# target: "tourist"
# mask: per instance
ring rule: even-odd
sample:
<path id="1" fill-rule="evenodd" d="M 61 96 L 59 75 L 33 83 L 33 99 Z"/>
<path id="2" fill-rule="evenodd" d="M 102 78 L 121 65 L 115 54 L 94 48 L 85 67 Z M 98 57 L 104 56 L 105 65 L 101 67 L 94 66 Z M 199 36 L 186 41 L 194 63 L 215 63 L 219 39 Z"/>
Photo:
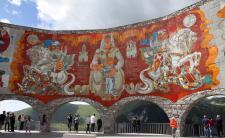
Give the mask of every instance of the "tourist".
<path id="1" fill-rule="evenodd" d="M 136 132 L 137 121 L 137 117 L 135 116 L 133 116 L 132 121 L 133 131 Z"/>
<path id="2" fill-rule="evenodd" d="M 193 124 L 194 136 L 200 137 L 198 136 L 200 136 L 199 133 L 199 125 L 196 123 Z"/>
<path id="3" fill-rule="evenodd" d="M 219 116 L 221 115 L 217 115 L 216 119 L 215 120 L 217 132 L 217 136 L 219 137 L 223 137 L 223 121 L 221 117 Z"/>
<path id="4" fill-rule="evenodd" d="M 11 132 L 14 132 L 15 123 L 16 119 L 16 117 L 13 112 L 12 114 L 11 112 L 10 117 L 10 124 Z"/>
<path id="5" fill-rule="evenodd" d="M 211 137 L 213 137 L 214 133 L 214 120 L 211 118 L 208 119 L 208 123 L 209 135 Z"/>
<path id="6" fill-rule="evenodd" d="M 43 114 L 42 116 L 41 123 L 42 128 L 41 126 L 42 130 L 42 131 L 46 131 L 45 130 L 47 127 L 47 118 L 46 114 Z"/>
<path id="7" fill-rule="evenodd" d="M 69 132 L 71 131 L 72 123 L 73 118 L 71 114 L 68 114 L 66 118 L 67 118 L 67 124 Z"/>
<path id="8" fill-rule="evenodd" d="M 25 115 L 23 114 L 19 116 L 18 119 L 20 123 L 20 125 L 19 130 L 23 130 L 24 129 Z"/>
<path id="9" fill-rule="evenodd" d="M 78 134 L 79 121 L 79 115 L 77 114 L 75 114 L 74 119 L 74 132 L 75 130 Z"/>
<path id="10" fill-rule="evenodd" d="M 9 133 L 9 127 L 10 129 L 9 125 L 10 127 L 10 113 L 8 111 L 5 119 L 5 132 L 7 129 Z"/>
<path id="11" fill-rule="evenodd" d="M 141 122 L 140 117 L 137 117 L 136 124 L 136 128 L 138 133 L 140 133 L 141 127 Z"/>
<path id="12" fill-rule="evenodd" d="M 91 123 L 91 131 L 94 132 L 95 132 L 95 127 L 96 119 L 95 114 L 93 114 L 90 119 Z"/>
<path id="13" fill-rule="evenodd" d="M 0 132 L 2 128 L 2 127 L 4 124 L 4 123 L 6 116 L 6 112 L 4 110 L 2 114 L 0 114 Z"/>
<path id="14" fill-rule="evenodd" d="M 100 132 L 102 125 L 102 119 L 100 117 L 97 121 L 97 131 Z"/>
<path id="15" fill-rule="evenodd" d="M 205 114 L 202 120 L 202 124 L 204 128 L 204 135 L 205 137 L 209 137 L 209 132 L 208 123 L 208 119 L 206 115 Z"/>
<path id="16" fill-rule="evenodd" d="M 87 128 L 86 129 L 86 133 L 88 133 L 89 132 L 90 134 L 90 126 L 91 118 L 92 117 L 88 116 L 85 121 L 86 123 Z"/>
<path id="17" fill-rule="evenodd" d="M 26 134 L 28 130 L 30 135 L 31 133 L 30 134 L 31 128 L 31 117 L 28 115 L 25 120 L 25 124 Z"/>
<path id="18" fill-rule="evenodd" d="M 172 117 L 170 121 L 170 126 L 172 129 L 172 137 L 175 138 L 176 136 L 177 125 L 177 121 L 176 121 L 175 117 Z"/>

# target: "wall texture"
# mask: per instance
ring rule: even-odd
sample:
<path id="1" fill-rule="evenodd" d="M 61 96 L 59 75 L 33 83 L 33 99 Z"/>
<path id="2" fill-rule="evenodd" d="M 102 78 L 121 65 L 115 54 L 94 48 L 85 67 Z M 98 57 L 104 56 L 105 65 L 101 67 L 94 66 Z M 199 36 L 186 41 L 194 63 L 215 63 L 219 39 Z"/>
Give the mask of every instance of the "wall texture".
<path id="1" fill-rule="evenodd" d="M 110 29 L 77 31 L 52 31 L 0 23 L 0 94 L 7 95 L 30 97 L 43 103 L 47 110 L 55 105 L 55 109 L 62 104 L 74 100 L 87 101 L 96 107 L 107 120 L 113 120 L 120 105 L 130 101 L 139 99 L 151 101 L 163 108 L 169 117 L 175 115 L 182 120 L 181 116 L 190 103 L 184 103 L 185 99 L 194 95 L 196 99 L 201 98 L 204 93 L 212 93 L 216 91 L 215 95 L 222 93 L 225 86 L 225 62 L 225 0 L 208 0 L 201 1 L 189 7 L 167 16 L 135 24 Z M 105 128 L 110 127 L 110 122 Z M 52 110 L 52 114 L 56 110 Z"/>

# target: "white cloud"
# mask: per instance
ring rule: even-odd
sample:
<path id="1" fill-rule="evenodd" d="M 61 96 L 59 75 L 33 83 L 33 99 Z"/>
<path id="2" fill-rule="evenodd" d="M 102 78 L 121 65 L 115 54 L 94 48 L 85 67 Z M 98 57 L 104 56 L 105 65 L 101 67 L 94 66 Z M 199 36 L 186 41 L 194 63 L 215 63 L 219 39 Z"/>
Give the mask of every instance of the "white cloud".
<path id="1" fill-rule="evenodd" d="M 12 10 L 11 13 L 13 15 L 20 15 L 20 12 L 15 10 Z"/>
<path id="2" fill-rule="evenodd" d="M 70 104 L 81 105 L 91 105 L 85 102 L 77 101 L 73 101 L 75 102 L 70 102 Z"/>
<path id="3" fill-rule="evenodd" d="M 166 15 L 175 11 L 181 9 L 194 3 L 200 0 L 191 0 L 179 2 L 181 1 L 179 0 L 134 0 L 75 0 L 32 0 L 36 3 L 38 12 L 38 19 L 42 22 L 37 26 L 40 27 L 50 29 L 89 29 L 106 28 L 124 25 L 138 22 Z"/>
<path id="4" fill-rule="evenodd" d="M 0 19 L 0 22 L 9 23 L 11 23 L 8 19 L 4 18 L 2 19 Z"/>
<path id="5" fill-rule="evenodd" d="M 20 6 L 22 4 L 22 0 L 8 0 L 9 3 L 16 6 Z"/>

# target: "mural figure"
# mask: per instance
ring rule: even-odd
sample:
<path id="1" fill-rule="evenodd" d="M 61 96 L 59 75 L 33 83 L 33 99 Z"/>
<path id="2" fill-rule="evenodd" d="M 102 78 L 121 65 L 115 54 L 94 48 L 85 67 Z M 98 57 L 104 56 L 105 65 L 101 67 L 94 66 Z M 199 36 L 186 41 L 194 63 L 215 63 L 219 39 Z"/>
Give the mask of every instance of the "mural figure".
<path id="1" fill-rule="evenodd" d="M 87 62 L 88 60 L 88 52 L 86 50 L 86 45 L 82 45 L 82 49 L 79 53 L 78 60 L 80 62 Z"/>
<path id="2" fill-rule="evenodd" d="M 175 84 L 180 86 L 186 89 L 190 89 L 190 90 L 198 88 L 205 82 L 210 81 L 210 76 L 206 76 L 202 77 L 200 73 L 196 67 L 199 65 L 201 57 L 201 53 L 196 51 L 192 53 L 191 49 L 193 45 L 197 40 L 196 33 L 193 32 L 188 28 L 184 29 L 181 29 L 171 35 L 171 36 L 167 41 L 166 45 L 162 45 L 158 48 L 156 53 L 152 52 L 150 56 L 147 50 L 142 50 L 143 57 L 149 65 L 149 67 L 141 71 L 140 78 L 144 84 L 144 88 L 142 85 L 138 90 L 138 92 L 143 94 L 152 92 L 153 90 L 158 89 L 165 92 L 169 91 L 167 85 L 170 84 Z M 153 58 L 149 62 L 149 57 Z M 145 73 L 148 73 L 147 77 L 146 78 Z M 186 76 L 191 76 L 191 80 L 190 78 Z"/>
<path id="3" fill-rule="evenodd" d="M 36 35 L 29 35 L 27 38 L 28 43 L 32 45 L 32 47 L 31 48 L 27 50 L 27 55 L 31 61 L 31 65 L 25 65 L 24 68 L 24 77 L 21 84 L 19 83 L 18 82 L 18 86 L 22 89 L 27 92 L 36 92 L 43 93 L 51 89 L 52 89 L 56 92 L 64 92 L 69 95 L 75 94 L 71 91 L 69 91 L 69 87 L 74 83 L 75 79 L 75 78 L 74 74 L 70 73 L 68 73 L 68 71 L 74 63 L 74 58 L 75 54 L 67 54 L 67 50 L 66 49 L 64 50 L 60 49 L 59 44 L 61 44 L 57 41 L 50 40 L 46 40 L 43 42 L 40 41 Z M 72 77 L 71 81 L 68 80 L 70 74 L 71 78 Z"/>
<path id="4" fill-rule="evenodd" d="M 3 55 L 3 51 L 4 53 L 7 49 L 8 48 L 10 39 L 8 33 L 5 29 L 0 27 L 0 64 L 3 63 L 11 61 L 9 59 L 9 58 Z M 4 75 L 5 77 L 9 75 L 6 75 L 6 71 L 5 70 L 0 68 L 0 87 L 6 87 L 2 85 L 6 84 L 5 85 L 9 84 L 8 83 L 8 79 L 6 83 L 6 80 L 5 82 Z"/>
<path id="5" fill-rule="evenodd" d="M 127 42 L 126 53 L 126 57 L 129 58 L 135 58 L 137 56 L 137 52 L 136 43 L 135 42 L 131 40 L 128 44 Z"/>
<path id="6" fill-rule="evenodd" d="M 100 96 L 104 97 L 104 95 L 118 96 L 123 89 L 124 81 L 124 73 L 122 69 L 122 68 L 124 64 L 124 60 L 119 48 L 116 47 L 112 34 L 105 34 L 107 35 L 103 35 L 103 38 L 101 42 L 100 48 L 96 50 L 96 51 L 90 66 L 91 70 L 89 83 L 91 91 L 96 94 Z"/>

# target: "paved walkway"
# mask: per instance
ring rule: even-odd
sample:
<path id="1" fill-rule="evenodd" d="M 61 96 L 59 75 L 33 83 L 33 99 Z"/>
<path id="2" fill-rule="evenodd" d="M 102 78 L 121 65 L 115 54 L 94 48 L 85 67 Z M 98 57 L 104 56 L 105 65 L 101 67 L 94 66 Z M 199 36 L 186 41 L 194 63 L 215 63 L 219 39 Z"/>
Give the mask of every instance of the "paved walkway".
<path id="1" fill-rule="evenodd" d="M 25 131 L 17 131 L 13 133 L 9 133 L 7 132 L 1 131 L 0 136 L 0 138 L 62 138 L 64 133 L 69 133 L 67 132 L 58 132 L 44 133 L 40 133 L 37 131 L 32 131 L 32 133 L 30 134 L 26 134 Z M 151 138 L 149 137 L 156 138 L 167 138 L 172 137 L 168 135 L 152 134 L 139 134 L 133 133 L 135 134 L 122 134 L 110 135 L 96 134 L 97 136 L 97 138 Z"/>

